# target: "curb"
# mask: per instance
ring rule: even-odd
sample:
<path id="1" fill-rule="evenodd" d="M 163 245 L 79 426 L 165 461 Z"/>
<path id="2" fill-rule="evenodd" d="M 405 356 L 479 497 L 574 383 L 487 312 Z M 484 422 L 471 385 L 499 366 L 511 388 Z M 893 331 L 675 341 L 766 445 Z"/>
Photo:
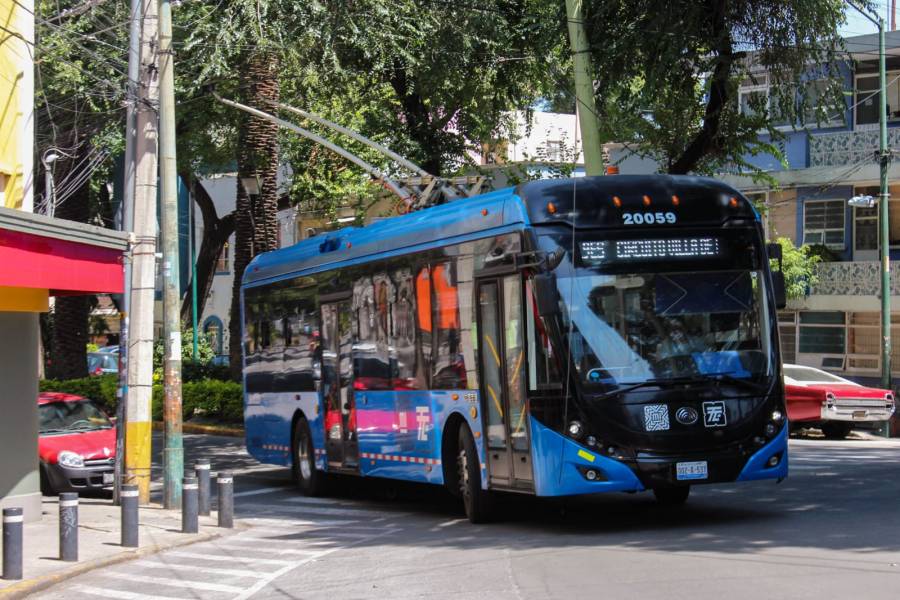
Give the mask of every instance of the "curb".
<path id="1" fill-rule="evenodd" d="M 245 437 L 245 430 L 242 428 L 217 425 L 204 425 L 200 424 L 182 423 L 182 432 L 190 434 L 203 434 L 236 437 Z M 164 430 L 164 423 L 160 421 L 153 421 L 152 426 L 153 430 L 160 431 Z"/>
<path id="2" fill-rule="evenodd" d="M 233 532 L 247 529 L 247 525 L 242 525 L 236 522 L 234 529 L 221 532 L 200 533 L 195 537 L 166 544 L 157 544 L 124 552 L 107 557 L 84 562 L 59 572 L 49 574 L 31 579 L 27 579 L 0 590 L 0 598 L 14 600 L 26 597 L 34 593 L 45 590 L 61 582 L 96 569 L 156 554 L 162 551 L 185 546 L 226 536 Z"/>

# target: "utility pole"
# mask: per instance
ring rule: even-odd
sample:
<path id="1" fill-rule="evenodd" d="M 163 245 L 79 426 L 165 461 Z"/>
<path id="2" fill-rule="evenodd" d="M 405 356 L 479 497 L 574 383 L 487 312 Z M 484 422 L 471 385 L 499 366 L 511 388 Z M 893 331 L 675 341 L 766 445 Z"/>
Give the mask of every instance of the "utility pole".
<path id="1" fill-rule="evenodd" d="M 887 101 L 885 35 L 885 24 L 883 18 L 878 18 L 879 40 L 879 127 L 880 131 L 879 140 L 880 188 L 879 200 L 881 279 L 881 321 L 883 342 L 882 347 L 882 363 L 881 384 L 883 389 L 891 389 L 891 299 L 889 240 L 889 197 L 888 174 L 891 152 L 888 147 L 887 126 Z M 889 421 L 884 424 L 883 434 L 887 437 L 891 434 Z"/>
<path id="2" fill-rule="evenodd" d="M 585 168 L 587 176 L 602 175 L 604 170 L 602 148 L 600 137 L 600 124 L 598 119 L 594 97 L 593 79 L 589 46 L 584 25 L 582 0 L 566 0 L 568 28 L 573 61 L 576 101 L 576 108 L 582 132 L 582 143 L 585 160 Z"/>
<path id="3" fill-rule="evenodd" d="M 157 11 L 156 0 L 141 0 L 140 83 L 135 101 L 134 206 L 133 216 L 134 240 L 132 248 L 129 328 L 125 435 L 125 483 L 138 485 L 140 503 L 150 503 L 151 448 L 152 438 L 151 417 L 156 236 L 157 168 L 157 114 L 158 98 Z"/>
<path id="4" fill-rule="evenodd" d="M 128 74 L 126 94 L 127 105 L 126 120 L 126 140 L 121 230 L 133 233 L 134 227 L 135 175 L 135 151 L 136 142 L 135 117 L 139 95 L 141 26 L 141 0 L 130 0 L 128 66 Z M 116 452 L 115 471 L 117 484 L 114 488 L 114 503 L 119 504 L 120 484 L 124 482 L 125 436 L 126 411 L 128 390 L 127 382 L 130 299 L 131 281 L 132 271 L 130 254 L 124 263 L 124 291 L 120 303 L 119 370 L 119 384 L 117 396 L 117 421 L 120 425 L 116 431 Z"/>
<path id="5" fill-rule="evenodd" d="M 176 149 L 175 141 L 174 54 L 172 43 L 171 0 L 159 0 L 160 108 L 160 153 L 161 219 L 163 254 L 163 325 L 164 347 L 164 415 L 165 437 L 164 464 L 164 506 L 168 509 L 176 509 L 181 505 L 182 480 L 184 473 L 183 457 L 182 416 L 180 293 Z"/>

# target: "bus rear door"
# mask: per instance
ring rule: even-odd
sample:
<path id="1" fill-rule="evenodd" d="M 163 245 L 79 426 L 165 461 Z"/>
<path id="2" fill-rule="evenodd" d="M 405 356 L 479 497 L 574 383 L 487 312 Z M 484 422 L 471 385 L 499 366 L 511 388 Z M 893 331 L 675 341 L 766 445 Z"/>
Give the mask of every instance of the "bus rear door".
<path id="1" fill-rule="evenodd" d="M 480 279 L 477 292 L 480 369 L 481 411 L 486 424 L 488 469 L 491 486 L 500 488 L 533 489 L 533 483 L 526 388 L 526 369 L 521 277 L 517 274 L 501 277 Z"/>
<path id="2" fill-rule="evenodd" d="M 353 392 L 351 350 L 352 349 L 351 304 L 349 298 L 321 304 L 322 323 L 321 387 L 325 408 L 326 457 L 330 468 L 356 468 L 358 464 L 358 442 L 356 428 L 356 418 Z"/>

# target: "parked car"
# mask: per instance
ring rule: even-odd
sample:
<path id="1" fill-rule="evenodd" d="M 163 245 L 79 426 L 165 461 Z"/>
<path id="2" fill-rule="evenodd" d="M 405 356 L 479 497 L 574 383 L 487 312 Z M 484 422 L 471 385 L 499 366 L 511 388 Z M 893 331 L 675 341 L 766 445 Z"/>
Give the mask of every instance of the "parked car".
<path id="1" fill-rule="evenodd" d="M 894 394 L 888 390 L 867 387 L 819 369 L 800 365 L 784 364 L 783 369 L 788 418 L 792 428 L 807 426 L 820 428 L 827 439 L 841 439 L 847 436 L 854 424 L 877 422 L 889 420 L 895 411 Z"/>
<path id="2" fill-rule="evenodd" d="M 118 352 L 99 352 L 90 352 L 87 354 L 88 366 L 88 375 L 118 374 L 118 366 L 119 356 Z"/>
<path id="3" fill-rule="evenodd" d="M 116 429 L 114 424 L 99 406 L 91 400 L 80 396 L 54 392 L 43 392 L 38 396 L 39 414 L 39 443 L 40 475 L 42 492 L 46 494 L 68 491 L 84 492 L 111 489 L 114 483 L 114 466 L 116 443 Z"/>

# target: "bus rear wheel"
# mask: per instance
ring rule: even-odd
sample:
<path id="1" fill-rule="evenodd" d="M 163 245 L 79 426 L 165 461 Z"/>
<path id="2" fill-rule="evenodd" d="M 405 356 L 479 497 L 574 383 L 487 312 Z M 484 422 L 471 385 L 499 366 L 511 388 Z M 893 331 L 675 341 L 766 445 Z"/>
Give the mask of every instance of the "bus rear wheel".
<path id="1" fill-rule="evenodd" d="M 301 416 L 295 423 L 293 435 L 293 450 L 292 471 L 293 479 L 302 493 L 308 496 L 318 496 L 324 491 L 324 474 L 316 469 L 314 448 L 309 426 L 307 420 Z"/>
<path id="2" fill-rule="evenodd" d="M 690 486 L 675 486 L 671 487 L 654 488 L 653 493 L 658 503 L 664 506 L 679 506 L 684 504 L 688 499 L 690 492 Z"/>
<path id="3" fill-rule="evenodd" d="M 460 495 L 463 501 L 465 513 L 470 522 L 474 524 L 487 522 L 490 517 L 492 500 L 490 492 L 481 488 L 481 472 L 479 459 L 473 436 L 467 426 L 463 426 L 459 429 L 457 467 Z"/>

